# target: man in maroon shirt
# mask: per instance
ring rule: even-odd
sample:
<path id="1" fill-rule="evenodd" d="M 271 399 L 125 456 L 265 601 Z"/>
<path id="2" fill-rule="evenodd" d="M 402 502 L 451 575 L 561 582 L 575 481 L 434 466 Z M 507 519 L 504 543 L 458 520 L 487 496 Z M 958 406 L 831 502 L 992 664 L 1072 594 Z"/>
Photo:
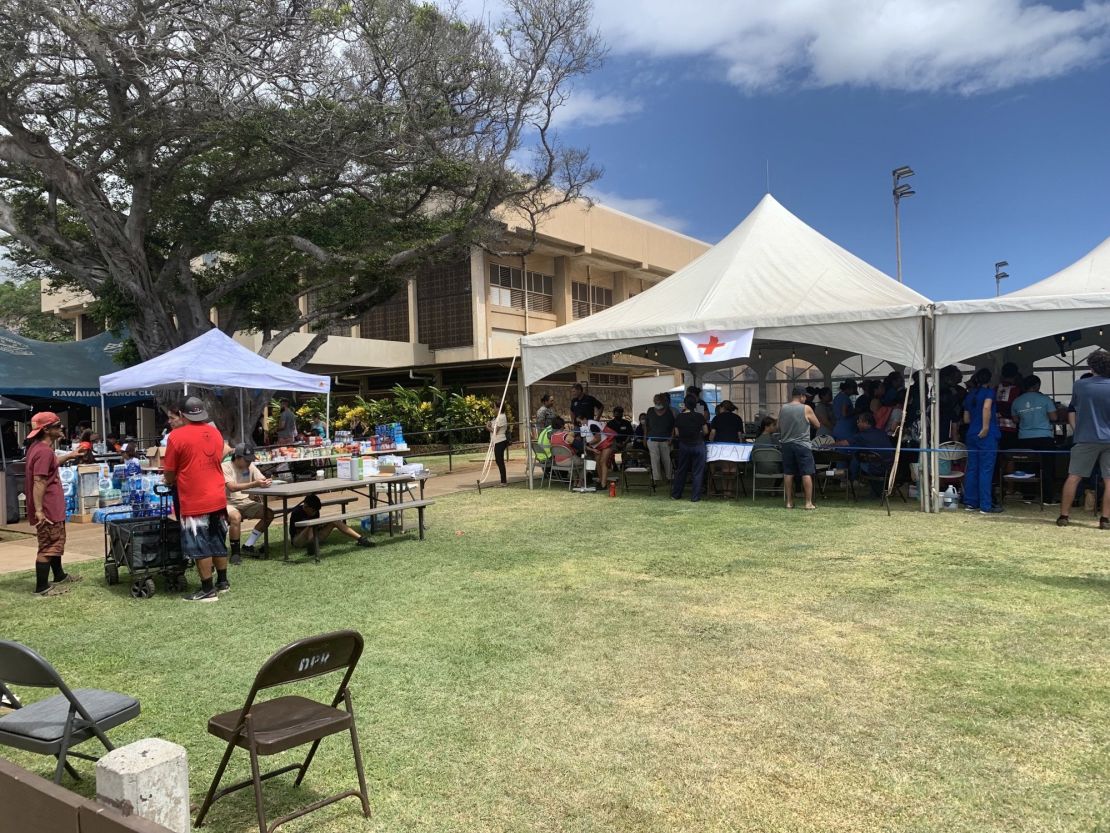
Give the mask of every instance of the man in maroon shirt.
<path id="1" fill-rule="evenodd" d="M 28 520 L 36 529 L 38 545 L 36 560 L 36 595 L 44 597 L 60 595 L 68 591 L 68 585 L 79 581 L 82 577 L 66 573 L 62 567 L 62 557 L 66 540 L 65 518 L 65 501 L 58 472 L 59 464 L 81 456 L 82 452 L 76 450 L 58 459 L 54 452 L 54 446 L 64 433 L 61 421 L 54 412 L 42 412 L 32 416 L 32 429 L 27 436 L 25 480 L 29 486 L 27 506 Z M 52 570 L 54 583 L 48 582 Z"/>
<path id="2" fill-rule="evenodd" d="M 231 589 L 227 575 L 228 560 L 226 540 L 228 524 L 225 482 L 222 467 L 225 443 L 219 431 L 211 424 L 203 402 L 195 397 L 188 397 L 179 409 L 186 422 L 168 435 L 164 465 L 165 485 L 176 488 L 182 550 L 184 556 L 195 562 L 202 584 L 199 590 L 183 598 L 188 601 L 218 601 L 218 593 Z M 213 581 L 213 566 L 216 572 L 215 585 Z"/>

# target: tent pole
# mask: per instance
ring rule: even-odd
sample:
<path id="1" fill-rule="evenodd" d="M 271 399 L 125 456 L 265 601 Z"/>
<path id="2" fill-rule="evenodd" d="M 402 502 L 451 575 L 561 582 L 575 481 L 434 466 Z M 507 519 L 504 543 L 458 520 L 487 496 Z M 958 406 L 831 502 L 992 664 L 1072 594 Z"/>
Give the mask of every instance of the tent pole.
<path id="1" fill-rule="evenodd" d="M 933 477 L 932 473 L 936 466 L 932 451 L 927 449 L 936 448 L 930 444 L 928 396 L 935 395 L 935 391 L 930 394 L 927 384 L 930 369 L 933 363 L 932 324 L 932 310 L 927 308 L 926 315 L 921 319 L 922 331 L 922 365 L 918 375 L 919 387 L 919 477 L 919 493 L 922 511 L 934 512 L 935 497 L 933 489 Z"/>
<path id="2" fill-rule="evenodd" d="M 930 361 L 931 395 L 929 412 L 931 417 L 930 437 L 931 447 L 935 449 L 940 448 L 939 377 L 939 371 L 936 360 L 936 321 L 935 314 L 931 307 L 930 314 Z M 939 512 L 942 504 L 940 496 L 939 457 L 930 470 L 931 476 L 930 489 L 933 500 L 933 512 Z"/>
<path id="3" fill-rule="evenodd" d="M 243 402 L 243 392 L 242 388 L 238 388 L 238 406 L 239 414 L 240 436 L 240 442 L 245 444 L 245 420 Z"/>
<path id="4" fill-rule="evenodd" d="M 325 430 L 324 439 L 330 439 L 330 387 L 326 395 L 326 407 L 324 424 L 325 426 Z"/>
<path id="5" fill-rule="evenodd" d="M 530 410 L 529 389 L 525 382 L 523 367 L 523 357 L 521 357 L 521 366 L 518 372 L 518 407 L 519 411 L 518 418 L 521 425 L 521 433 L 525 448 L 525 460 L 526 464 L 528 488 L 532 491 L 534 484 L 533 469 L 534 465 L 532 444 L 532 427 Z"/>
<path id="6" fill-rule="evenodd" d="M 100 394 L 102 426 L 102 437 L 104 437 L 105 446 L 106 448 L 106 439 L 109 429 L 108 416 L 103 393 Z"/>

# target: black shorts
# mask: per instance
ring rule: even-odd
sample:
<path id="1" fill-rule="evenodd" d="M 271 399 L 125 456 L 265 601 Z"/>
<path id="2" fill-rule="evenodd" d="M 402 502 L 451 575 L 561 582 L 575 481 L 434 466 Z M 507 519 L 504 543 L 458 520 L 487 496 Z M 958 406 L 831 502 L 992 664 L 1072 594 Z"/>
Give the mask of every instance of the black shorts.
<path id="1" fill-rule="evenodd" d="M 781 449 L 784 474 L 789 476 L 806 475 L 814 475 L 816 471 L 812 449 L 799 443 L 782 443 Z"/>
<path id="2" fill-rule="evenodd" d="M 180 537 L 183 556 L 190 560 L 195 560 L 213 557 L 224 557 L 228 555 L 226 539 L 228 530 L 228 518 L 226 510 L 220 510 L 206 515 L 180 518 Z"/>

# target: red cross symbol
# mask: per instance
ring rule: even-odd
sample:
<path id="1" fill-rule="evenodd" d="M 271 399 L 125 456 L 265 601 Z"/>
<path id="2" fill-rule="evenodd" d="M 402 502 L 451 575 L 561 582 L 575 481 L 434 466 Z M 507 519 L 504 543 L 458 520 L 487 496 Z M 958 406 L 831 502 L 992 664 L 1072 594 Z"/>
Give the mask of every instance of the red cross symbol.
<path id="1" fill-rule="evenodd" d="M 726 346 L 729 342 L 720 342 L 716 335 L 712 335 L 707 343 L 699 344 L 696 346 L 707 356 L 711 355 L 717 348 Z"/>

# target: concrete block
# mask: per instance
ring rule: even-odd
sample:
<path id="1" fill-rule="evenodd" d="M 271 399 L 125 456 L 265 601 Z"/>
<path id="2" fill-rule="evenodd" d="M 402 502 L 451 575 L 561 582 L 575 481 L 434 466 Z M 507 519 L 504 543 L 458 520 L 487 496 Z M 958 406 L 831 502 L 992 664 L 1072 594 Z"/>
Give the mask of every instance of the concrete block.
<path id="1" fill-rule="evenodd" d="M 161 739 L 154 738 L 143 740 L 118 748 L 102 757 L 96 765 L 97 799 L 127 815 L 133 814 L 152 821 L 178 833 L 188 833 L 191 829 L 187 754 L 183 747 Z"/>

